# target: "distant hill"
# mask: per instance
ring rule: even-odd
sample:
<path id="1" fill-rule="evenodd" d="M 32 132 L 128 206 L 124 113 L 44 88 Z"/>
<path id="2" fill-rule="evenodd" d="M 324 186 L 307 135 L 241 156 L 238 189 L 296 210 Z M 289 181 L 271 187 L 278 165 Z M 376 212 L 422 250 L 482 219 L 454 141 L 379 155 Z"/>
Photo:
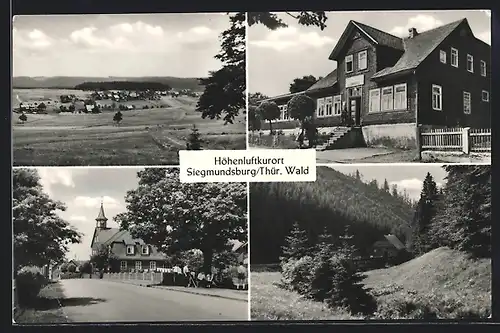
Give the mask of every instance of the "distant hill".
<path id="1" fill-rule="evenodd" d="M 369 253 L 374 242 L 383 238 L 384 234 L 395 233 L 403 242 L 413 215 L 413 208 L 401 199 L 390 194 L 380 189 L 375 189 L 361 181 L 330 168 L 324 167 L 318 167 L 316 182 L 251 183 L 250 190 L 251 246 L 251 262 L 257 264 L 268 264 L 277 262 L 281 252 L 281 247 L 294 222 L 298 221 L 303 229 L 307 231 L 310 240 L 313 245 L 325 226 L 333 236 L 343 236 L 345 226 L 349 225 L 350 233 L 354 235 L 353 242 L 361 252 Z"/>
<path id="2" fill-rule="evenodd" d="M 34 77 L 21 76 L 13 78 L 13 88 L 29 88 L 33 89 L 38 88 L 71 89 L 72 89 L 76 86 L 85 82 L 99 82 L 122 81 L 149 82 L 156 82 L 166 84 L 176 90 L 187 89 L 195 91 L 203 91 L 203 86 L 200 85 L 198 78 L 161 77 L 66 77 L 62 76 L 52 77 Z"/>

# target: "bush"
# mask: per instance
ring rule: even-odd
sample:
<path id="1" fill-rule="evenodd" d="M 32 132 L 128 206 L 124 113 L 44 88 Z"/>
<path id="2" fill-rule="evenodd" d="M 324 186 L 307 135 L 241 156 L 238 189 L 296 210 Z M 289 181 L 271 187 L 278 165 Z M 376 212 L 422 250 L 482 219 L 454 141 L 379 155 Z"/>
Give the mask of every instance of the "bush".
<path id="1" fill-rule="evenodd" d="M 61 279 L 69 279 L 80 278 L 82 277 L 82 273 L 72 272 L 65 272 L 66 273 L 62 273 L 60 276 Z"/>
<path id="2" fill-rule="evenodd" d="M 16 285 L 17 291 L 18 301 L 21 306 L 31 305 L 36 299 L 40 291 L 43 287 L 47 285 L 48 281 L 42 273 L 39 268 L 32 266 L 27 266 L 20 269 L 17 274 L 16 279 Z"/>
<path id="3" fill-rule="evenodd" d="M 312 271 L 314 264 L 314 259 L 310 256 L 305 256 L 299 259 L 292 259 L 282 262 L 282 283 L 286 288 L 290 290 L 295 291 L 305 296 L 311 296 L 311 291 Z"/>
<path id="4" fill-rule="evenodd" d="M 68 266 L 68 272 L 73 273 L 77 272 L 76 271 L 76 266 L 72 264 Z"/>

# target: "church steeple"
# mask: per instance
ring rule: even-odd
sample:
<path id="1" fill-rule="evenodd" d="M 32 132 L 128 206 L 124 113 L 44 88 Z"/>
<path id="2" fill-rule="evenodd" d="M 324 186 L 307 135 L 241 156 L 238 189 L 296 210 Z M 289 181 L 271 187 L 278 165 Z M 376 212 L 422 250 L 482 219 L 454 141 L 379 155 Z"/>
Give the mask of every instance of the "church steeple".
<path id="1" fill-rule="evenodd" d="M 100 209 L 98 215 L 96 219 L 97 225 L 96 223 L 97 228 L 106 229 L 107 227 L 106 223 L 108 219 L 105 216 L 103 206 L 103 202 L 101 199 L 101 204 Z"/>

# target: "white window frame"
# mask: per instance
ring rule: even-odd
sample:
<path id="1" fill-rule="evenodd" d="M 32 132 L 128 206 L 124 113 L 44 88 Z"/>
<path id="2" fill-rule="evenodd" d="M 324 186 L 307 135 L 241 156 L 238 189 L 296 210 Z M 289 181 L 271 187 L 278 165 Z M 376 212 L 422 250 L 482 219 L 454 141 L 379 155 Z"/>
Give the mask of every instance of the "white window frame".
<path id="1" fill-rule="evenodd" d="M 135 247 L 132 245 L 127 245 L 126 253 L 129 255 L 131 255 L 135 254 Z"/>
<path id="2" fill-rule="evenodd" d="M 444 64 L 446 64 L 447 60 L 447 54 L 445 50 L 440 50 L 440 62 Z"/>
<path id="3" fill-rule="evenodd" d="M 157 261 L 150 261 L 150 270 L 155 271 L 157 267 L 156 262 Z"/>
<path id="4" fill-rule="evenodd" d="M 474 57 L 472 55 L 468 54 L 467 55 L 467 71 L 471 73 L 474 73 Z M 471 66 L 471 68 L 469 68 L 469 63 Z"/>
<path id="5" fill-rule="evenodd" d="M 394 110 L 394 87 L 392 86 L 388 86 L 390 87 L 382 87 L 381 90 L 381 111 L 390 111 Z M 391 91 L 391 95 L 390 93 L 391 98 L 387 100 L 391 101 L 390 102 L 390 107 L 385 108 L 384 105 L 384 91 L 388 91 L 389 90 Z"/>
<path id="6" fill-rule="evenodd" d="M 127 261 L 123 260 L 120 263 L 120 270 L 123 271 L 124 271 L 128 269 L 127 265 Z"/>
<path id="7" fill-rule="evenodd" d="M 352 73 L 354 70 L 354 66 L 353 55 L 351 54 L 345 57 L 345 72 L 348 73 Z M 347 65 L 350 61 L 351 65 L 351 69 L 349 72 Z"/>
<path id="8" fill-rule="evenodd" d="M 442 111 L 442 97 L 443 93 L 442 90 L 442 86 L 434 84 L 432 84 L 431 93 L 431 99 L 432 109 L 438 111 Z M 435 93 L 434 92 L 434 88 L 440 89 L 438 94 L 435 94 L 439 97 L 438 102 L 439 100 L 439 105 L 434 105 L 434 97 Z"/>
<path id="9" fill-rule="evenodd" d="M 142 245 L 141 253 L 144 255 L 148 255 L 149 253 L 149 246 L 145 245 L 143 247 Z"/>
<path id="10" fill-rule="evenodd" d="M 325 117 L 328 117 L 333 115 L 333 97 L 331 96 L 327 96 L 329 97 L 325 97 L 324 107 L 325 111 L 324 110 Z"/>
<path id="11" fill-rule="evenodd" d="M 394 89 L 393 93 L 394 99 L 394 106 L 393 104 L 394 110 L 407 110 L 408 106 L 407 99 L 407 85 L 406 83 L 402 83 L 400 84 L 394 85 Z M 402 105 L 398 107 L 396 104 L 396 96 L 399 94 L 403 94 L 402 92 L 397 92 L 396 89 L 401 87 L 403 87 L 405 88 L 404 92 L 404 99 L 402 99 L 403 105 Z"/>
<path id="12" fill-rule="evenodd" d="M 364 70 L 368 68 L 368 61 L 367 54 L 367 50 L 362 51 L 358 52 L 358 70 Z M 364 67 L 361 67 L 361 56 L 364 55 Z"/>
<path id="13" fill-rule="evenodd" d="M 486 77 L 486 62 L 483 60 L 481 60 L 480 63 L 481 69 L 480 67 L 481 76 Z"/>
<path id="14" fill-rule="evenodd" d="M 316 112 L 317 118 L 321 118 L 324 117 L 325 107 L 324 109 L 325 102 L 325 98 L 318 98 L 317 101 L 317 108 Z"/>
<path id="15" fill-rule="evenodd" d="M 489 102 L 489 91 L 485 90 L 482 90 L 481 97 L 482 95 L 482 101 L 485 102 Z M 486 95 L 486 99 L 485 97 Z"/>
<path id="16" fill-rule="evenodd" d="M 464 91 L 463 94 L 463 113 L 466 114 L 471 114 L 471 93 L 466 91 Z M 466 108 L 466 97 L 468 97 L 468 111 Z"/>
<path id="17" fill-rule="evenodd" d="M 450 60 L 450 64 L 454 67 L 458 68 L 459 66 L 459 53 L 458 49 L 456 49 L 452 47 L 451 50 Z M 456 62 L 452 61 L 454 60 L 454 55 L 456 56 L 455 61 L 456 59 Z"/>
<path id="18" fill-rule="evenodd" d="M 337 95 L 333 97 L 333 99 L 332 112 L 334 116 L 340 116 L 342 111 L 342 104 L 341 95 Z"/>
<path id="19" fill-rule="evenodd" d="M 379 88 L 375 88 L 377 89 L 371 89 L 369 92 L 369 112 L 380 112 L 381 110 L 381 89 Z M 373 109 L 372 105 L 373 105 L 372 101 L 375 96 L 374 96 L 373 92 L 377 92 L 378 94 L 378 102 L 374 104 L 378 105 L 377 106 L 377 109 Z"/>
<path id="20" fill-rule="evenodd" d="M 142 270 L 142 262 L 138 260 L 139 261 L 135 261 L 135 270 L 137 271 Z"/>
<path id="21" fill-rule="evenodd" d="M 286 121 L 290 120 L 290 116 L 289 116 L 287 108 L 287 104 L 284 104 L 283 107 L 283 117 L 284 121 Z"/>

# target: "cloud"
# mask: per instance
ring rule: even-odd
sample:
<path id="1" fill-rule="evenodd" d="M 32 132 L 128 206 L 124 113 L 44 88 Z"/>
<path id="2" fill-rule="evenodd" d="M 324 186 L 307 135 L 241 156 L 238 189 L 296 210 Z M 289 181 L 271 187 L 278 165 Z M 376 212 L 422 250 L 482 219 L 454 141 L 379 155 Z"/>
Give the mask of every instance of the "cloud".
<path id="1" fill-rule="evenodd" d="M 90 26 L 71 32 L 69 37 L 70 41 L 77 45 L 82 46 L 89 48 L 96 48 L 119 49 L 127 49 L 130 45 L 129 41 L 125 37 L 121 36 L 108 38 L 96 35 L 96 33 L 98 30 L 95 26 Z"/>
<path id="2" fill-rule="evenodd" d="M 248 42 L 252 45 L 263 48 L 270 48 L 279 51 L 286 50 L 293 47 L 295 48 L 300 47 L 312 47 L 317 48 L 332 44 L 336 41 L 330 37 L 319 35 L 316 31 L 305 33 L 301 32 L 295 27 L 290 26 L 283 28 L 277 29 L 269 32 L 265 38 L 261 40 L 253 40 Z"/>
<path id="3" fill-rule="evenodd" d="M 482 40 L 486 43 L 491 45 L 491 31 L 489 30 L 478 34 L 477 38 Z"/>
<path id="4" fill-rule="evenodd" d="M 430 15 L 419 14 L 419 15 L 409 18 L 407 24 L 404 26 L 395 26 L 389 33 L 402 37 L 407 37 L 409 28 L 416 28 L 418 32 L 422 32 L 433 29 L 439 26 L 443 26 L 443 22 Z"/>
<path id="5" fill-rule="evenodd" d="M 115 208 L 120 206 L 120 202 L 114 198 L 107 196 L 101 197 L 78 196 L 73 200 L 73 204 L 78 207 L 93 208 L 98 208 L 100 207 L 101 199 L 105 207 L 110 208 Z"/>
<path id="6" fill-rule="evenodd" d="M 40 177 L 40 181 L 46 193 L 50 195 L 52 194 L 52 185 L 61 185 L 66 187 L 70 187 L 74 188 L 75 186 L 71 169 L 63 168 L 38 168 L 38 172 Z"/>
<path id="7" fill-rule="evenodd" d="M 413 179 L 404 179 L 399 181 L 391 182 L 391 185 L 395 185 L 399 188 L 405 188 L 408 190 L 421 190 L 422 188 L 423 181 L 419 179 L 415 178 L 411 178 Z"/>
<path id="8" fill-rule="evenodd" d="M 15 28 L 13 30 L 13 48 L 16 50 L 24 49 L 35 50 L 42 50 L 47 48 L 53 45 L 54 40 L 51 38 L 41 30 L 35 29 L 28 31 L 20 31 Z"/>
<path id="9" fill-rule="evenodd" d="M 141 21 L 138 21 L 134 23 L 122 23 L 115 25 L 111 26 L 109 30 L 117 32 L 122 32 L 130 34 L 136 33 L 137 34 L 145 33 L 154 36 L 163 36 L 164 32 L 163 28 L 159 26 L 155 26 L 147 24 Z"/>
<path id="10" fill-rule="evenodd" d="M 179 32 L 175 35 L 180 43 L 187 43 L 189 44 L 205 42 L 211 38 L 217 38 L 218 33 L 215 31 L 205 26 L 195 26 L 186 31 Z"/>
<path id="11" fill-rule="evenodd" d="M 71 215 L 68 219 L 72 221 L 79 222 L 84 222 L 88 219 L 84 216 L 75 215 Z"/>

